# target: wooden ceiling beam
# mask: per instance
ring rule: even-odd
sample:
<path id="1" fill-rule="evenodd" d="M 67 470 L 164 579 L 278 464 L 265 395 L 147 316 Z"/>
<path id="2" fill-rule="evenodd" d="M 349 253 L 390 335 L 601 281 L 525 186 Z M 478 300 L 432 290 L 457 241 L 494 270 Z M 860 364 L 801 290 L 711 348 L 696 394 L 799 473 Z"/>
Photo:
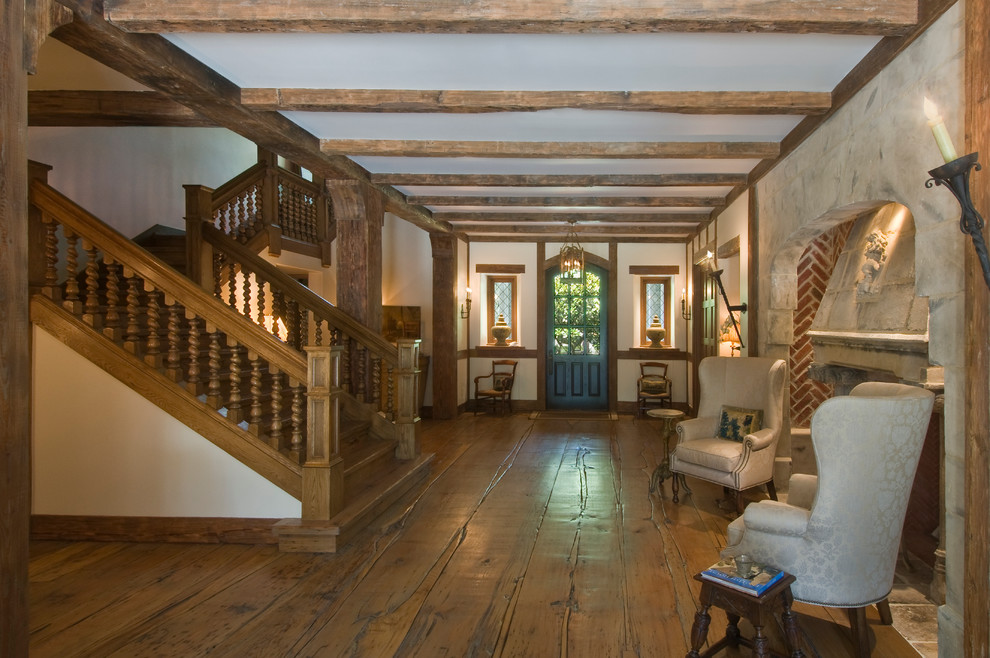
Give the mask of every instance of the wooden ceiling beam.
<path id="1" fill-rule="evenodd" d="M 189 108 L 172 100 L 161 92 L 147 91 L 121 91 L 35 90 L 28 93 L 28 110 L 29 126 L 113 127 L 118 126 L 212 127 L 217 123 L 198 114 Z"/>
<path id="2" fill-rule="evenodd" d="M 55 38 L 78 51 L 175 100 L 198 114 L 303 167 L 324 178 L 347 178 L 370 183 L 368 172 L 346 157 L 323 153 L 316 137 L 276 112 L 258 112 L 240 104 L 240 88 L 160 36 L 128 34 L 102 19 L 102 0 L 58 0 L 73 11 L 74 20 L 52 32 Z M 449 233 L 451 227 L 434 219 L 429 211 L 408 204 L 401 193 L 387 185 L 376 185 L 390 211 L 427 231 Z"/>
<path id="3" fill-rule="evenodd" d="M 917 19 L 917 0 L 859 0 L 851 3 L 835 0 L 712 0 L 699 9 L 697 0 L 642 0 L 638 2 L 603 3 L 596 0 L 505 0 L 501 2 L 421 2 L 417 0 L 395 0 L 384 4 L 378 0 L 340 0 L 331 4 L 323 0 L 295 0 L 289 4 L 259 0 L 104 0 L 107 19 L 123 29 L 134 32 L 437 32 L 445 33 L 640 32 L 766 32 L 866 34 L 898 35 L 909 31 Z"/>
<path id="4" fill-rule="evenodd" d="M 745 92 L 715 91 L 520 91 L 349 89 L 301 89 L 254 88 L 241 90 L 241 102 L 254 109 L 275 111 L 401 113 L 460 113 L 527 112 L 562 108 L 699 114 L 760 115 L 817 115 L 825 113 L 831 106 L 831 94 L 827 92 L 799 92 L 777 91 Z"/>
<path id="5" fill-rule="evenodd" d="M 695 230 L 696 226 L 662 226 L 648 225 L 614 226 L 582 225 L 578 224 L 573 227 L 575 233 L 582 236 L 586 234 L 601 235 L 687 235 Z M 562 240 L 571 227 L 569 224 L 530 226 L 522 226 L 515 224 L 498 225 L 459 226 L 455 228 L 469 235 L 501 233 L 509 234 L 546 235 L 559 235 Z"/>
<path id="6" fill-rule="evenodd" d="M 581 237 L 582 243 L 610 242 L 619 243 L 684 244 L 687 238 L 679 236 L 677 237 L 646 235 L 636 236 L 589 236 Z M 487 235 L 469 235 L 462 233 L 457 233 L 458 238 L 471 243 L 543 243 L 555 241 L 544 236 L 509 236 Z"/>
<path id="7" fill-rule="evenodd" d="M 372 183 L 406 186 L 456 186 L 541 187 L 613 187 L 724 186 L 746 185 L 749 176 L 745 173 L 687 174 L 624 174 L 536 175 L 494 174 L 428 174 L 406 173 L 371 174 Z"/>
<path id="8" fill-rule="evenodd" d="M 434 217 L 448 221 L 452 224 L 462 225 L 466 222 L 478 222 L 495 223 L 499 222 L 532 223 L 557 223 L 570 221 L 590 223 L 624 223 L 628 224 L 645 223 L 653 225 L 677 223 L 695 224 L 708 221 L 709 213 L 688 212 L 676 213 L 668 213 L 659 212 L 647 213 L 552 212 L 435 212 Z"/>
<path id="9" fill-rule="evenodd" d="M 721 206 L 724 202 L 724 196 L 652 196 L 648 197 L 626 196 L 548 196 L 544 197 L 526 196 L 464 196 L 425 195 L 406 197 L 410 204 L 428 206 L 536 206 L 559 207 L 706 207 Z"/>
<path id="10" fill-rule="evenodd" d="M 353 139 L 323 139 L 320 144 L 324 153 L 330 155 L 414 157 L 545 158 L 701 158 L 705 159 L 726 158 L 773 158 L 779 153 L 779 145 L 775 142 L 560 142 L 492 141 L 396 140 Z"/>

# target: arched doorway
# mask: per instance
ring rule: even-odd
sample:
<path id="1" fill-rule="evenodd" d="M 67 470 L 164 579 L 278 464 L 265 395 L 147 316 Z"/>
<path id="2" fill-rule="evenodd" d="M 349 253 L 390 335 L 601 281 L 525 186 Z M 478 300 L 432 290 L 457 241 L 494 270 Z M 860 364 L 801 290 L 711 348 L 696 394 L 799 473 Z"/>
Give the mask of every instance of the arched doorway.
<path id="1" fill-rule="evenodd" d="M 546 401 L 548 409 L 572 409 L 603 410 L 608 408 L 608 327 L 607 322 L 608 278 L 604 269 L 587 263 L 580 282 L 568 282 L 557 265 L 546 270 L 547 305 L 546 309 L 547 353 Z"/>

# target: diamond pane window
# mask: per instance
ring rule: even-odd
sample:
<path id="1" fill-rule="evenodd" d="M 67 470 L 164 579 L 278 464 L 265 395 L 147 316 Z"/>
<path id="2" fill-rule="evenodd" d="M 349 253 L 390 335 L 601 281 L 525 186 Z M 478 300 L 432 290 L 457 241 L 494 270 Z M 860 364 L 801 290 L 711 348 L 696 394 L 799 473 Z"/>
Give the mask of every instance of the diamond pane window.
<path id="1" fill-rule="evenodd" d="M 502 315 L 511 328 L 511 332 L 506 340 L 511 343 L 518 342 L 518 318 L 516 304 L 516 276 L 498 276 L 488 275 L 487 280 L 487 307 L 489 326 L 495 324 L 500 314 Z M 488 343 L 492 345 L 495 341 L 494 337 L 488 336 Z"/>
<path id="2" fill-rule="evenodd" d="M 661 325 L 666 331 L 666 335 L 662 342 L 665 345 L 670 346 L 670 299 L 671 281 L 670 277 L 642 277 L 641 282 L 641 297 L 640 301 L 641 309 L 640 343 L 647 346 L 650 342 L 645 333 L 647 328 L 653 322 L 653 317 L 657 316 Z"/>

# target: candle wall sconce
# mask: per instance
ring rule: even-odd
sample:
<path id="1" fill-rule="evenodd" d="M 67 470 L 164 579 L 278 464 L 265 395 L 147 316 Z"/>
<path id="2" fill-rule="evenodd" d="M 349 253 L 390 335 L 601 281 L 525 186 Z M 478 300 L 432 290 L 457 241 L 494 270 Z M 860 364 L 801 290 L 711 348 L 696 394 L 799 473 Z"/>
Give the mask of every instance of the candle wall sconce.
<path id="1" fill-rule="evenodd" d="M 974 152 L 952 160 L 927 172 L 933 177 L 925 182 L 926 189 L 939 185 L 947 187 L 955 196 L 961 207 L 960 229 L 971 238 L 980 263 L 986 285 L 990 288 L 990 258 L 983 232 L 984 220 L 974 206 L 970 194 L 969 179 L 971 170 L 982 170 L 978 160 L 978 153 Z"/>
<path id="2" fill-rule="evenodd" d="M 680 302 L 681 306 L 681 315 L 684 320 L 689 321 L 691 320 L 691 309 L 687 302 L 686 295 L 686 291 L 682 291 L 682 294 Z"/>
<path id="3" fill-rule="evenodd" d="M 472 302 L 471 297 L 471 289 L 469 286 L 466 290 L 466 296 L 465 303 L 461 307 L 460 312 L 460 316 L 463 320 L 469 318 L 471 309 Z"/>

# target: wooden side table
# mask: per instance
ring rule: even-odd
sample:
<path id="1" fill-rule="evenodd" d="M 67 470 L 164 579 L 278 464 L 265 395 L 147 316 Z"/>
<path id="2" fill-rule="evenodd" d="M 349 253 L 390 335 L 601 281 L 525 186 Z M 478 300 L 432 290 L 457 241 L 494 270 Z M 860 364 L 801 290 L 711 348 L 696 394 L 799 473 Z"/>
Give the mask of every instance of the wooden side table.
<path id="1" fill-rule="evenodd" d="M 758 597 L 745 593 L 706 579 L 699 574 L 694 578 L 702 583 L 700 598 L 701 608 L 696 614 L 691 636 L 692 647 L 685 658 L 705 658 L 713 656 L 724 647 L 741 645 L 752 648 L 752 656 L 760 658 L 766 658 L 782 655 L 769 649 L 769 640 L 762 630 L 771 621 L 776 610 L 780 609 L 790 658 L 805 658 L 800 646 L 800 632 L 796 616 L 791 609 L 793 602 L 790 586 L 796 578 L 788 574 Z M 698 651 L 706 641 L 711 618 L 708 611 L 712 605 L 726 610 L 728 621 L 725 636 L 702 654 Z M 739 620 L 744 617 L 749 620 L 755 629 L 754 639 L 741 637 L 738 625 Z"/>
<path id="2" fill-rule="evenodd" d="M 685 416 L 684 412 L 680 410 L 667 408 L 655 408 L 646 411 L 649 417 L 661 420 L 663 424 L 662 437 L 664 444 L 664 457 L 662 461 L 653 472 L 650 483 L 650 493 L 659 490 L 664 480 L 675 475 L 670 471 L 670 456 L 669 443 L 676 426 Z M 690 491 L 681 477 L 686 491 L 690 493 Z"/>

